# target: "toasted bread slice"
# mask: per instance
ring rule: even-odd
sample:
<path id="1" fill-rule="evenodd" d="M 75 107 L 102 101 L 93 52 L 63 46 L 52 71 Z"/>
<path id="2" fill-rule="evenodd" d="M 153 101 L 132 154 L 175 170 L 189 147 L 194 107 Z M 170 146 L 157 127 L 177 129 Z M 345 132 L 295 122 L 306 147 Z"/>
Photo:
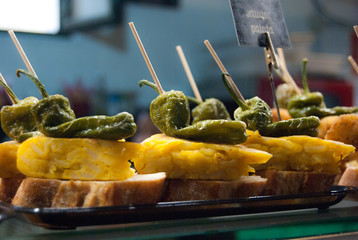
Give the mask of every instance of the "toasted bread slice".
<path id="1" fill-rule="evenodd" d="M 268 169 L 264 170 L 257 170 L 255 173 L 267 179 L 267 184 L 266 184 L 262 193 L 264 195 L 293 195 L 298 194 L 320 192 L 324 192 L 328 191 L 333 184 L 337 174 L 318 173 L 306 171 L 280 171 L 273 169 Z"/>
<path id="2" fill-rule="evenodd" d="M 162 187 L 165 179 L 165 173 L 157 173 L 151 174 L 135 175 L 123 181 L 75 181 L 71 180 L 67 181 L 52 179 L 33 178 L 29 177 L 24 180 L 20 186 L 12 202 L 13 205 L 32 208 L 39 207 L 88 207 L 126 205 L 147 204 L 153 204 L 158 202 L 162 191 Z"/>
<path id="3" fill-rule="evenodd" d="M 261 195 L 264 188 L 266 184 L 267 179 L 263 178 L 259 176 L 243 176 L 239 179 L 235 180 L 203 180 L 181 179 L 166 179 L 162 197 L 161 196 L 161 201 L 176 201 L 199 200 L 229 199 L 241 198 Z"/>
<path id="4" fill-rule="evenodd" d="M 10 204 L 17 191 L 20 185 L 25 177 L 13 177 L 9 178 L 0 178 L 0 201 L 2 201 Z"/>

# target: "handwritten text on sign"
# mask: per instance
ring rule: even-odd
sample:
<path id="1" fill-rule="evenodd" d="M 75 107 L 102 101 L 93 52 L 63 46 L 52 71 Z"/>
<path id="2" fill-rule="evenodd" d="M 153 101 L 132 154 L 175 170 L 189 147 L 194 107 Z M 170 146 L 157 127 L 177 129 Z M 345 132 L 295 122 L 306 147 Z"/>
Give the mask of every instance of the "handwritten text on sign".
<path id="1" fill-rule="evenodd" d="M 230 0 L 232 12 L 237 34 L 239 45 L 265 47 L 265 43 L 262 42 L 262 33 L 269 32 L 274 46 L 286 48 L 291 46 L 291 45 L 281 7 L 279 0 Z"/>

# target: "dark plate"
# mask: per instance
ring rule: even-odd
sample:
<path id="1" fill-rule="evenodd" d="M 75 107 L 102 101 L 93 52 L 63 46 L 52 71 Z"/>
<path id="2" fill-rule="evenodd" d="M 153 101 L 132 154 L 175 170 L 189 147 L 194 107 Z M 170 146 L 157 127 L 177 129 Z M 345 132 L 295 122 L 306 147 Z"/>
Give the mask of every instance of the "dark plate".
<path id="1" fill-rule="evenodd" d="M 200 218 L 226 216 L 244 214 L 270 212 L 313 208 L 324 209 L 340 202 L 350 191 L 348 188 L 341 186 L 334 186 L 327 192 L 285 196 L 261 196 L 237 199 L 219 200 L 168 202 L 163 202 L 153 205 L 119 206 L 100 207 L 56 208 L 28 208 L 13 206 L 0 201 L 0 221 L 8 218 L 15 217 L 36 225 L 51 229 L 73 229 L 77 227 L 84 226 L 133 223 Z"/>

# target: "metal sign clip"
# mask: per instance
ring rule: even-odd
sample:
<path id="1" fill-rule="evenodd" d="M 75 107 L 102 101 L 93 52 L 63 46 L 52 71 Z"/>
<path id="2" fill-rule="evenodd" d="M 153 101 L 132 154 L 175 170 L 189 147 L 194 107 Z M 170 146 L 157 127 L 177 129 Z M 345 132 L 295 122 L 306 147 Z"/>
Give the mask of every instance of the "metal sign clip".
<path id="1" fill-rule="evenodd" d="M 275 91 L 274 81 L 273 77 L 272 68 L 273 67 L 278 70 L 280 66 L 276 56 L 276 53 L 270 37 L 269 32 L 265 32 L 266 38 L 266 46 L 264 49 L 266 64 L 267 69 L 270 83 L 271 85 L 272 92 L 275 108 L 276 106 L 279 121 L 281 121 L 281 117 L 280 113 L 277 99 Z"/>

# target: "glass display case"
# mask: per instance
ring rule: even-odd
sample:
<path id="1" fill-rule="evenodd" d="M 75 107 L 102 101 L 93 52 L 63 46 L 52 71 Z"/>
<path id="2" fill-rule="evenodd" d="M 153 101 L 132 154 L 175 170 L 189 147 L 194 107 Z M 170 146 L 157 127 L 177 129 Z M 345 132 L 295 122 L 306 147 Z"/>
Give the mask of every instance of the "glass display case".
<path id="1" fill-rule="evenodd" d="M 15 218 L 4 219 L 0 225 L 0 235 L 6 239 L 117 239 L 121 238 L 132 239 L 198 239 L 199 237 L 221 239 L 272 239 L 322 236 L 340 239 L 344 236 L 346 240 L 358 237 L 358 204 L 350 195 L 346 196 L 338 189 L 331 192 L 327 195 L 317 195 L 296 197 L 269 197 L 242 200 L 231 200 L 208 202 L 179 202 L 161 205 L 136 207 L 114 207 L 58 209 L 25 209 L 15 208 Z M 72 224 L 72 228 L 64 229 L 55 225 L 61 221 L 64 227 Z"/>

